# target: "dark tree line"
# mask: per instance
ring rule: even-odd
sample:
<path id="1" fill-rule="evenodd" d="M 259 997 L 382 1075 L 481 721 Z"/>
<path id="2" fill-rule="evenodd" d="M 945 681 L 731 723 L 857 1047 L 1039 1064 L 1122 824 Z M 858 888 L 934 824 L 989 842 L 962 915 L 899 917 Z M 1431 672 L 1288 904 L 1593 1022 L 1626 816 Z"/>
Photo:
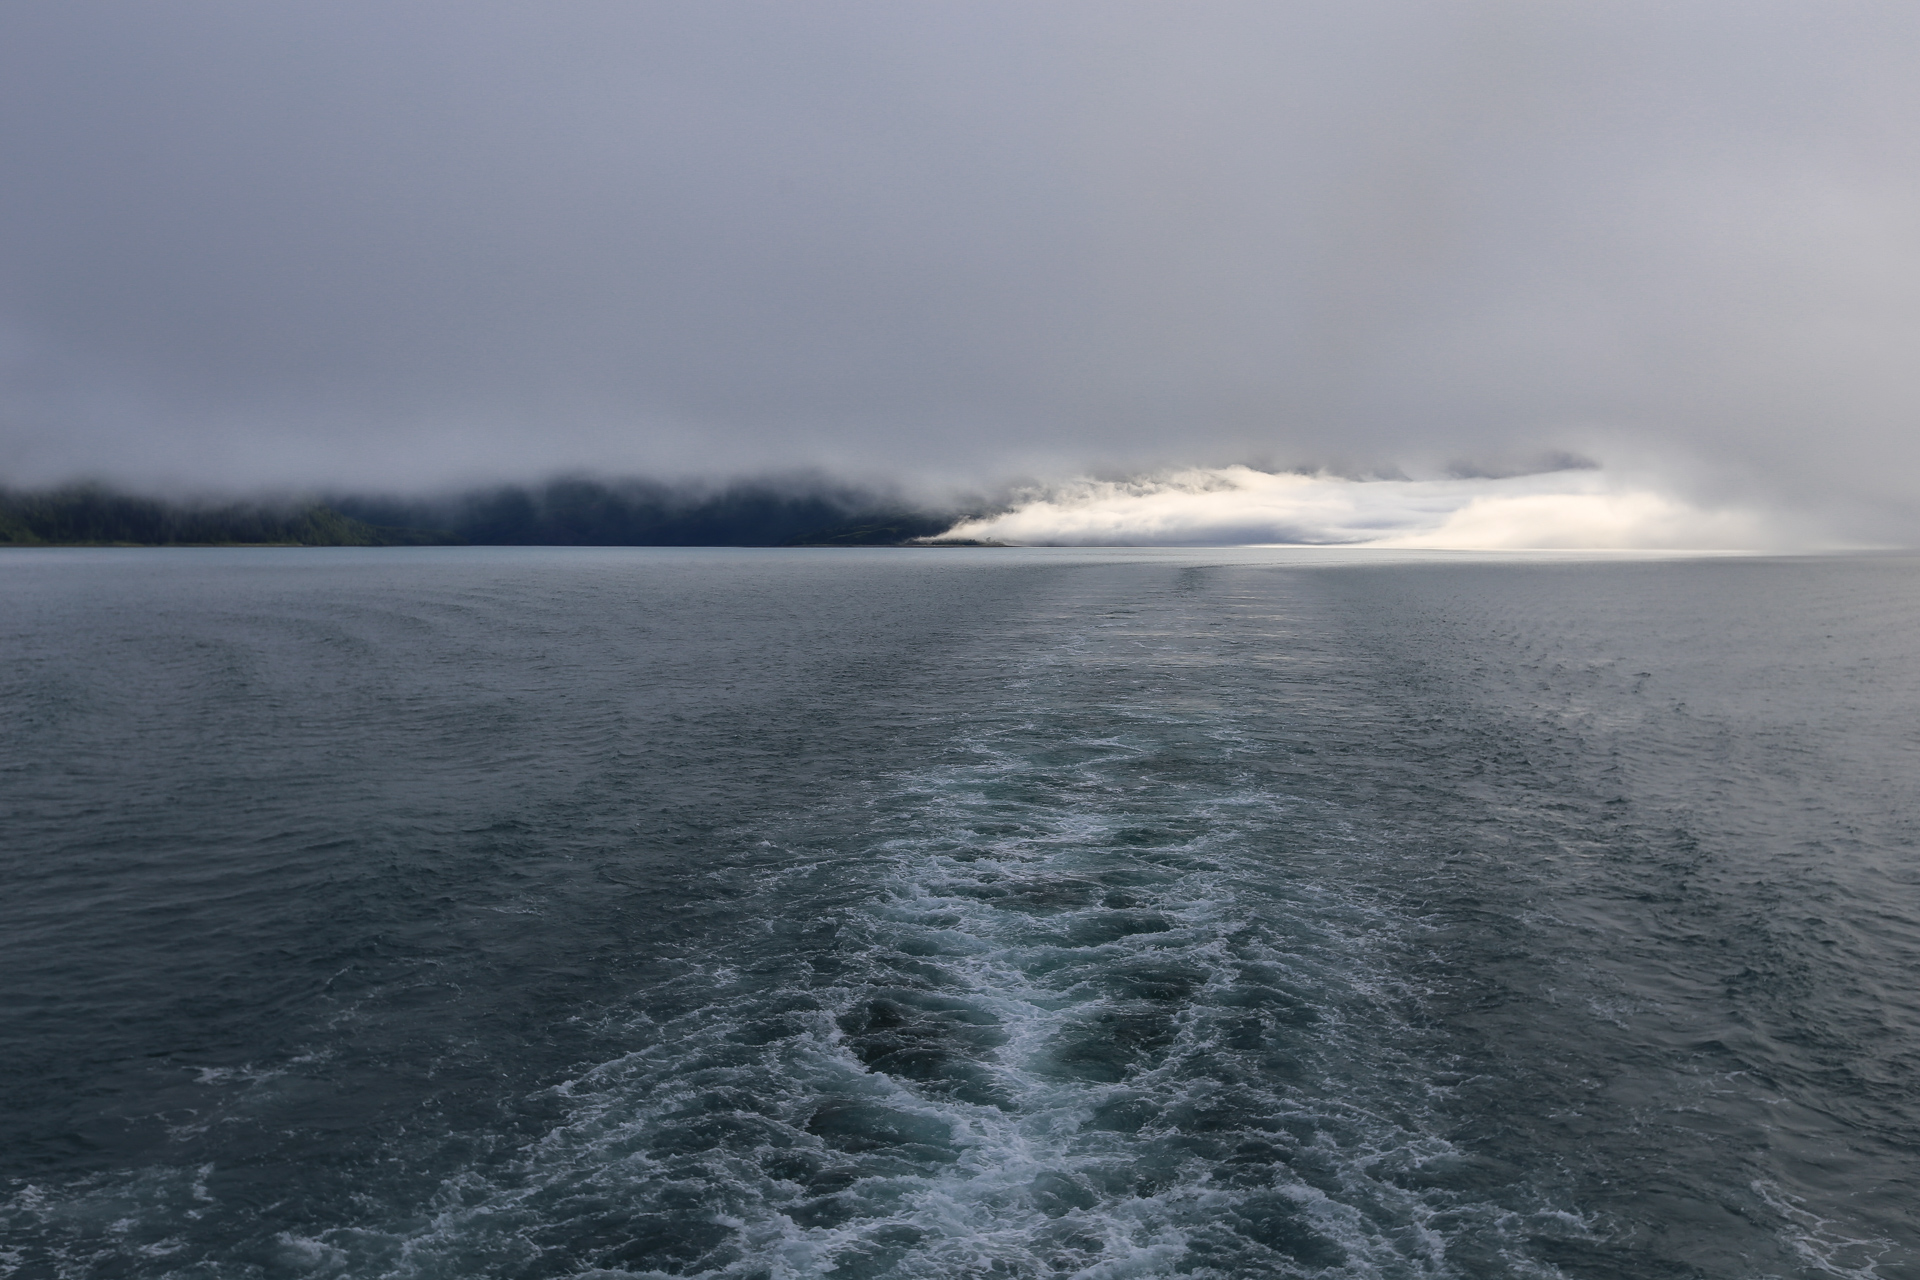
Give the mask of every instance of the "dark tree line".
<path id="1" fill-rule="evenodd" d="M 916 511 L 874 494 L 839 485 L 745 482 L 715 489 L 687 489 L 646 481 L 609 482 L 563 478 L 532 486 L 502 486 L 440 498 L 396 498 L 341 494 L 320 502 L 191 503 L 128 494 L 90 484 L 35 491 L 0 490 L 0 544 L 266 545 L 367 546 L 428 544 L 658 546 L 892 545 L 944 532 L 961 513 Z"/>
<path id="2" fill-rule="evenodd" d="M 459 541 L 451 535 L 427 530 L 377 527 L 322 503 L 181 503 L 116 492 L 99 486 L 72 486 L 49 490 L 25 492 L 0 490 L 0 543 L 33 544 L 377 546 Z"/>
<path id="3" fill-rule="evenodd" d="M 707 546 L 886 545 L 943 532 L 958 518 L 954 513 L 907 511 L 866 491 L 828 484 L 738 483 L 718 489 L 693 489 L 640 480 L 609 482 L 584 479 L 558 479 L 534 486 L 502 486 L 447 498 L 406 500 L 342 497 L 332 500 L 337 509 L 376 525 L 445 528 L 467 543 L 482 545 L 600 545 Z"/>

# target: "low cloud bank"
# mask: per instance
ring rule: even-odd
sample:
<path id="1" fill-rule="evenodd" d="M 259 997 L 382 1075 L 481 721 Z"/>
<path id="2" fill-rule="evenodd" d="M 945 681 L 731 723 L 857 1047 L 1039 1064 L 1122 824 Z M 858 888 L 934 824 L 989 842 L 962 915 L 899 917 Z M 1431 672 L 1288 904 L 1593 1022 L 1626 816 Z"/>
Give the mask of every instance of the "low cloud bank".
<path id="1" fill-rule="evenodd" d="M 1844 545 L 1797 516 L 1687 498 L 1679 487 L 1586 466 L 1520 475 L 1456 475 L 1440 479 L 1361 479 L 1230 466 L 1179 470 L 1125 480 L 1080 479 L 991 496 L 933 498 L 808 475 L 698 483 L 568 477 L 433 495 L 306 494 L 168 498 L 82 485 L 35 491 L 0 489 L 0 543 L 215 543 L 738 546 L 893 546 L 956 540 L 1037 545 L 1097 546 L 1293 544 L 1415 549 L 1815 550 Z"/>
<path id="2" fill-rule="evenodd" d="M 1228 466 L 1125 481 L 1082 480 L 1022 494 L 1005 513 L 960 522 L 942 537 L 1043 545 L 1209 545 L 1296 544 L 1480 550 L 1512 549 L 1775 550 L 1819 545 L 1821 540 L 1807 528 L 1749 509 L 1701 506 L 1673 493 L 1588 468 L 1499 478 L 1353 479 Z"/>

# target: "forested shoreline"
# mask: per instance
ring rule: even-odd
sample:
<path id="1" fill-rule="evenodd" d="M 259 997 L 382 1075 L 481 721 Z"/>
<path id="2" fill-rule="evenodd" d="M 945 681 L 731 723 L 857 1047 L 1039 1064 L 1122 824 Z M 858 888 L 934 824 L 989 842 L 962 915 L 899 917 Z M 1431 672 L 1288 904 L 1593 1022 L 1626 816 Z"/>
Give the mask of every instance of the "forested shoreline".
<path id="1" fill-rule="evenodd" d="M 0 545 L 21 546 L 287 546 L 517 545 L 662 546 L 893 546 L 942 533 L 966 512 L 917 510 L 881 495 L 845 486 L 739 483 L 715 489 L 691 490 L 654 482 L 558 479 L 535 485 L 504 485 L 433 498 L 328 493 L 317 498 L 212 502 L 153 497 L 90 484 L 35 490 L 0 489 Z"/>

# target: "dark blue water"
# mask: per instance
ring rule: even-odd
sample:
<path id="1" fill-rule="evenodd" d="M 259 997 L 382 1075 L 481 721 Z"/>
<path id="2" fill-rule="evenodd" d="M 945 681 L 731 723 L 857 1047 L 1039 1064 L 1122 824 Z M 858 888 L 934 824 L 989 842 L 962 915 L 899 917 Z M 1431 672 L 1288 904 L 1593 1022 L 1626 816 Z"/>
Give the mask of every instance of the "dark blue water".
<path id="1" fill-rule="evenodd" d="M 1 1266 L 23 1276 L 352 1277 L 1918 1277 L 1920 1242 L 1920 561 L 1906 557 L 1568 562 L 1226 552 L 516 550 L 21 551 L 0 557 L 0 910 Z"/>

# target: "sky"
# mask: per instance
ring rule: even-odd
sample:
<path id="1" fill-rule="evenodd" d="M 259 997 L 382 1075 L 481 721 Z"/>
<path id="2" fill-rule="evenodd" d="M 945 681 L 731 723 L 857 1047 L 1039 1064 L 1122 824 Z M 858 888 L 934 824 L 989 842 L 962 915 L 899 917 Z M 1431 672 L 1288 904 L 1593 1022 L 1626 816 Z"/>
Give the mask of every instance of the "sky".
<path id="1" fill-rule="evenodd" d="M 367 2 L 8 0 L 0 20 L 0 484 L 83 479 L 196 491 L 343 486 L 404 492 L 571 472 L 677 478 L 814 472 L 928 496 L 1017 492 L 1036 541 L 1100 527 L 1088 503 L 1119 511 L 1116 539 L 1148 537 L 1179 493 L 1216 505 L 1194 528 L 1272 534 L 1303 518 L 1296 472 L 1366 508 L 1379 537 L 1425 537 L 1474 504 L 1565 500 L 1555 537 L 1637 518 L 1629 542 L 1920 544 L 1920 5 L 1861 3 L 1084 0 Z"/>

